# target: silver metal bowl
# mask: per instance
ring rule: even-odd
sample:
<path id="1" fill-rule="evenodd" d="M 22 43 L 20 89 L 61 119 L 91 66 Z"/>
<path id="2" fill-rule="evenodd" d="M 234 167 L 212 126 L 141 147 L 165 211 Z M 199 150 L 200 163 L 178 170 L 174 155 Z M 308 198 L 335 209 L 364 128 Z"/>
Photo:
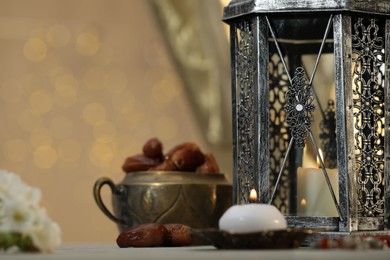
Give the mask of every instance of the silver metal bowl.
<path id="1" fill-rule="evenodd" d="M 145 223 L 159 223 L 163 224 L 174 223 L 178 223 L 187 225 L 193 228 L 205 228 L 218 227 L 218 221 L 221 216 L 232 204 L 232 187 L 227 180 L 224 174 L 201 174 L 193 172 L 175 172 L 153 171 L 127 173 L 124 179 L 118 184 L 114 184 L 108 177 L 102 177 L 97 180 L 94 185 L 94 197 L 98 206 L 107 217 L 117 223 L 120 231 L 130 227 Z M 109 211 L 103 202 L 101 196 L 101 189 L 104 185 L 108 185 L 111 189 L 112 193 L 112 202 L 113 214 Z"/>

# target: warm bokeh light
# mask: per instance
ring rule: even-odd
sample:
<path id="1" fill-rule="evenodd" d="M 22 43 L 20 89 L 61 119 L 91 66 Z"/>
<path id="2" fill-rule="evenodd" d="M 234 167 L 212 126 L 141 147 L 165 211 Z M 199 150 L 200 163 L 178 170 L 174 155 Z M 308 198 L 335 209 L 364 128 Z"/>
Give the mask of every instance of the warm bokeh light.
<path id="1" fill-rule="evenodd" d="M 94 126 L 93 131 L 93 135 L 96 141 L 99 142 L 106 143 L 111 142 L 115 139 L 116 131 L 117 133 L 116 127 L 112 122 L 106 121 L 104 122 L 102 122 Z"/>
<path id="2" fill-rule="evenodd" d="M 134 104 L 136 101 L 136 99 L 133 93 L 129 90 L 125 90 L 124 92 L 118 93 L 114 93 L 112 96 L 112 101 L 111 103 L 114 109 L 118 112 L 122 111 L 123 107 L 124 107 L 129 104 Z"/>
<path id="3" fill-rule="evenodd" d="M 79 85 L 78 81 L 74 76 L 73 74 L 69 73 L 64 73 L 57 77 L 55 81 L 55 85 L 56 91 L 59 95 L 65 98 L 72 98 L 77 96 L 78 92 Z"/>
<path id="4" fill-rule="evenodd" d="M 143 102 L 138 101 L 134 101 L 132 102 L 128 102 L 121 105 L 120 112 L 123 118 L 120 120 L 124 120 L 129 123 L 134 125 L 139 123 L 143 121 L 147 115 L 146 110 L 145 103 Z"/>
<path id="5" fill-rule="evenodd" d="M 51 168 L 55 165 L 58 159 L 58 155 L 56 150 L 51 146 L 47 145 L 43 145 L 38 147 L 34 150 L 33 156 L 34 162 L 35 163 L 37 167 L 46 169 Z"/>
<path id="6" fill-rule="evenodd" d="M 79 53 L 80 54 L 84 56 L 92 56 L 97 53 L 100 47 L 100 41 L 98 36 L 94 34 L 88 32 L 84 32 L 80 34 L 79 34 L 76 39 L 76 49 Z"/>
<path id="7" fill-rule="evenodd" d="M 92 145 L 92 146 L 89 153 L 89 157 L 92 163 L 97 166 L 102 167 L 109 165 L 113 158 L 115 152 L 113 146 L 109 144 L 101 143 L 96 143 Z"/>
<path id="8" fill-rule="evenodd" d="M 77 102 L 78 98 L 78 96 L 77 95 L 71 96 L 65 96 L 61 94 L 58 92 L 57 91 L 54 95 L 54 101 L 57 106 L 63 108 L 67 108 L 71 107 Z"/>
<path id="9" fill-rule="evenodd" d="M 42 115 L 49 112 L 52 109 L 53 101 L 51 94 L 48 91 L 44 90 L 39 90 L 35 92 L 30 96 L 30 105 L 33 113 Z"/>
<path id="10" fill-rule="evenodd" d="M 302 198 L 300 202 L 300 204 L 303 208 L 304 207 L 307 205 L 307 200 L 304 198 Z"/>
<path id="11" fill-rule="evenodd" d="M 28 39 L 24 46 L 23 51 L 23 52 L 25 56 L 29 61 L 36 62 L 40 62 L 44 60 L 47 56 L 47 52 L 48 50 L 47 46 L 45 42 L 38 38 L 32 38 Z"/>
<path id="12" fill-rule="evenodd" d="M 167 80 L 163 80 L 158 82 L 153 86 L 152 92 L 154 101 L 160 103 L 167 103 L 172 102 L 172 101 L 176 95 L 177 94 L 176 89 L 172 82 L 171 82 Z"/>

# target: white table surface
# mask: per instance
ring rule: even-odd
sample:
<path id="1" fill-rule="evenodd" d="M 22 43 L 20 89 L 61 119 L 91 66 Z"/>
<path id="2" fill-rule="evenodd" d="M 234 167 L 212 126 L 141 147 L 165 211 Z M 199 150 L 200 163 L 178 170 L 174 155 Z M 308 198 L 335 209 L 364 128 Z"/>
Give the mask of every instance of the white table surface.
<path id="1" fill-rule="evenodd" d="M 52 254 L 48 254 L 11 252 L 8 253 L 0 252 L 0 259 L 21 260 L 32 260 L 37 259 L 41 260 L 50 259 L 56 260 L 75 259 L 97 259 L 113 260 L 117 259 L 136 260 L 151 260 L 155 259 L 162 260 L 209 260 L 207 259 L 216 260 L 227 260 L 231 259 L 238 260 L 250 259 L 263 260 L 273 259 L 288 260 L 294 259 L 301 260 L 319 260 L 323 259 L 340 260 L 348 259 L 355 260 L 381 260 L 383 259 L 390 260 L 390 249 L 386 250 L 366 250 L 362 251 L 344 250 L 318 250 L 307 248 L 287 250 L 218 250 L 211 246 L 184 247 L 170 248 L 120 248 L 113 244 L 64 244 Z"/>

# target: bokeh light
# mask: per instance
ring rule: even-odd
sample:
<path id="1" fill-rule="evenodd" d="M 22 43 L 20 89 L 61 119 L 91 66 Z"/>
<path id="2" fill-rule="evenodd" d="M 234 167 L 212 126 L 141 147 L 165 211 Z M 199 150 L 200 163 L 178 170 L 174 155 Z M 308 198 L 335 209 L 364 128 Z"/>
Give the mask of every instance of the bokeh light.
<path id="1" fill-rule="evenodd" d="M 80 54 L 84 56 L 92 56 L 97 53 L 100 47 L 100 41 L 98 36 L 92 33 L 88 32 L 82 32 L 77 36 L 76 41 L 76 49 L 79 53 Z"/>
<path id="2" fill-rule="evenodd" d="M 51 146 L 47 145 L 43 145 L 38 147 L 34 150 L 33 156 L 34 162 L 37 167 L 47 169 L 51 168 L 57 163 L 58 157 L 57 151 Z"/>
<path id="3" fill-rule="evenodd" d="M 48 112 L 52 109 L 53 101 L 51 94 L 48 91 L 44 90 L 39 90 L 35 92 L 30 96 L 30 105 L 33 113 L 39 114 L 42 115 Z"/>
<path id="4" fill-rule="evenodd" d="M 125 120 L 132 124 L 137 124 L 146 119 L 146 111 L 145 104 L 139 101 L 135 101 L 131 103 L 130 102 L 123 105 L 121 108 L 120 112 Z"/>
<path id="5" fill-rule="evenodd" d="M 171 81 L 165 80 L 161 80 L 154 85 L 152 89 L 152 96 L 154 101 L 160 103 L 167 103 L 172 102 L 172 101 L 177 94 L 176 88 Z"/>
<path id="6" fill-rule="evenodd" d="M 23 52 L 26 58 L 31 61 L 34 62 L 38 62 L 42 61 L 47 57 L 47 53 L 48 49 L 46 43 L 42 40 L 38 38 L 34 37 L 28 39 L 23 48 Z"/>
<path id="7" fill-rule="evenodd" d="M 115 153 L 113 145 L 108 144 L 104 143 L 96 143 L 94 144 L 93 144 L 90 150 L 89 155 L 90 160 L 93 164 L 97 166 L 102 167 L 108 166 L 111 162 L 113 158 Z"/>
<path id="8" fill-rule="evenodd" d="M 55 83 L 56 93 L 61 96 L 65 98 L 73 98 L 77 97 L 79 85 L 78 81 L 74 76 L 73 74 L 69 73 L 65 73 L 60 75 L 56 78 Z"/>
<path id="9" fill-rule="evenodd" d="M 112 105 L 117 111 L 121 111 L 122 109 L 122 107 L 127 106 L 125 105 L 129 103 L 133 103 L 137 100 L 136 99 L 133 93 L 129 90 L 125 90 L 124 92 L 120 93 L 114 93 L 112 96 Z"/>
<path id="10" fill-rule="evenodd" d="M 107 143 L 112 141 L 115 139 L 116 131 L 117 133 L 116 126 L 111 122 L 106 121 L 98 124 L 93 128 L 93 135 L 96 141 L 98 142 Z"/>

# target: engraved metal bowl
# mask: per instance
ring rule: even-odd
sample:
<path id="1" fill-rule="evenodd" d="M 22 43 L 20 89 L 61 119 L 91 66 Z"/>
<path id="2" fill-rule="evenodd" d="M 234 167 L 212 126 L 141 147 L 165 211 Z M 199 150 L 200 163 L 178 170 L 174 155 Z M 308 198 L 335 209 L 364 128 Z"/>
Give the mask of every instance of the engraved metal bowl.
<path id="1" fill-rule="evenodd" d="M 227 180 L 224 174 L 201 174 L 193 172 L 175 172 L 153 171 L 127 173 L 124 179 L 118 184 L 114 184 L 108 177 L 101 177 L 95 182 L 94 189 L 94 197 L 98 206 L 106 216 L 115 222 L 121 232 L 127 228 L 141 224 L 148 223 L 159 223 L 163 224 L 174 223 L 178 223 L 187 225 L 193 228 L 210 228 L 218 226 L 218 221 L 221 216 L 232 204 L 232 187 Z M 112 192 L 112 203 L 113 213 L 110 212 L 103 202 L 100 194 L 101 189 L 104 185 L 108 185 Z"/>

